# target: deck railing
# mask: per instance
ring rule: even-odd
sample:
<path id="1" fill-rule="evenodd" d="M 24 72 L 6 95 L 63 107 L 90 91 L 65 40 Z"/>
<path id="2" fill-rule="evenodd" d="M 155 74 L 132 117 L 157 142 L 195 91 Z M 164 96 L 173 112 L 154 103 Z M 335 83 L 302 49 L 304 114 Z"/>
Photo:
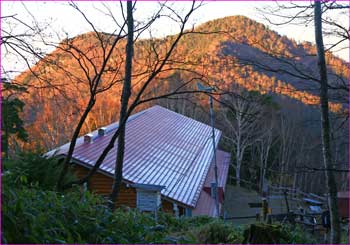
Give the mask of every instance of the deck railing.
<path id="1" fill-rule="evenodd" d="M 308 193 L 301 191 L 301 190 L 288 187 L 270 185 L 269 187 L 269 191 L 268 196 L 275 195 L 283 196 L 287 195 L 287 198 L 290 199 L 298 201 L 303 201 L 304 198 L 307 198 L 315 200 L 323 203 L 327 201 L 327 198 L 323 196 L 320 196 L 316 194 L 312 193 Z M 247 187 L 250 188 L 254 189 L 258 187 L 256 183 L 247 180 L 241 179 L 240 178 L 240 182 Z M 229 182 L 232 184 L 236 181 L 236 177 L 232 176 L 229 176 Z"/>
<path id="2" fill-rule="evenodd" d="M 283 196 L 287 195 L 288 198 L 294 200 L 298 200 L 302 201 L 305 198 L 311 199 L 323 203 L 327 201 L 327 198 L 322 196 L 317 195 L 313 193 L 307 193 L 302 191 L 298 189 L 294 189 L 289 187 L 271 186 L 269 186 L 269 196 L 274 195 L 279 195 Z"/>

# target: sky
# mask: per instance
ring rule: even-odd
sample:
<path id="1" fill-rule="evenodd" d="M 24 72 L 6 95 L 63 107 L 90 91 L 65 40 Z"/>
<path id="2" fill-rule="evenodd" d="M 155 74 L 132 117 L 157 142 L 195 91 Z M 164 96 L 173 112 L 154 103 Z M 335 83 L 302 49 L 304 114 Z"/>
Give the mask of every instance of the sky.
<path id="1" fill-rule="evenodd" d="M 46 36 L 57 42 L 66 37 L 72 37 L 92 30 L 83 17 L 83 16 L 70 6 L 64 1 L 56 2 L 52 1 L 48 2 L 41 2 L 35 1 L 31 2 L 7 1 L 1 1 L 1 16 L 13 15 L 22 20 L 26 20 L 28 24 L 34 25 L 33 19 L 43 28 Z M 312 25 L 294 25 L 290 24 L 282 26 L 274 26 L 269 24 L 258 9 L 265 9 L 269 6 L 275 6 L 275 2 L 261 1 L 206 1 L 203 6 L 196 10 L 190 20 L 190 25 L 197 25 L 207 21 L 227 16 L 236 15 L 243 15 L 262 23 L 269 25 L 270 29 L 277 31 L 279 34 L 284 35 L 297 41 L 308 41 L 314 43 L 314 31 Z M 106 32 L 113 32 L 116 26 L 111 17 L 107 15 L 106 6 L 108 6 L 117 20 L 121 16 L 119 2 L 114 2 L 110 1 L 102 3 L 97 1 L 84 2 L 80 1 L 76 3 L 84 12 L 89 20 L 96 26 L 98 30 Z M 158 7 L 158 2 L 149 2 L 139 1 L 136 5 L 135 19 L 140 21 L 147 20 Z M 162 19 L 154 24 L 152 34 L 154 36 L 160 37 L 171 34 L 175 34 L 179 29 L 173 22 Z M 8 67 L 6 69 L 21 70 L 24 65 L 20 62 L 14 63 L 15 57 L 4 57 L 4 52 L 2 44 L 2 67 Z M 190 2 L 170 2 L 174 8 L 181 12 L 189 9 Z M 344 17 L 335 12 L 332 17 L 347 28 L 349 28 L 349 15 Z M 333 53 L 349 62 L 349 48 Z M 12 25 L 12 30 L 19 33 L 21 32 L 21 26 Z M 49 52 L 51 48 L 43 47 L 39 41 L 36 45 Z M 326 37 L 325 44 L 334 42 L 334 40 Z M 144 33 L 142 37 L 147 37 L 148 33 Z M 343 45 L 349 46 L 349 42 Z"/>

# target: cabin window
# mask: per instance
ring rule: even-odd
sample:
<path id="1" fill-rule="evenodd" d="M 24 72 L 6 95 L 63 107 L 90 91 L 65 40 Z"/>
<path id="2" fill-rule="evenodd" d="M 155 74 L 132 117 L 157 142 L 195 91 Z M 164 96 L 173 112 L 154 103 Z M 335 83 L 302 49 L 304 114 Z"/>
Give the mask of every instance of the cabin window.
<path id="1" fill-rule="evenodd" d="M 130 186 L 136 189 L 137 196 L 136 201 L 136 207 L 141 211 L 155 211 L 157 214 L 157 211 L 161 205 L 161 192 L 165 187 L 165 186 L 146 184 L 140 184 L 136 183 L 134 184 L 130 184 Z"/>
<path id="2" fill-rule="evenodd" d="M 141 211 L 153 211 L 158 210 L 161 204 L 161 200 L 160 193 L 157 191 L 151 191 L 147 190 L 137 189 L 137 205 L 136 203 L 137 208 Z"/>

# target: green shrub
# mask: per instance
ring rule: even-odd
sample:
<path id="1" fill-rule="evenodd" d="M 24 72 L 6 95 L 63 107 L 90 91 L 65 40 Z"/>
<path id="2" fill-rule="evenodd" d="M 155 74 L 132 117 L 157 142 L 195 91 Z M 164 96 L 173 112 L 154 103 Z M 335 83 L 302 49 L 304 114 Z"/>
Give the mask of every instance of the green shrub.
<path id="1" fill-rule="evenodd" d="M 159 213 L 159 225 L 156 226 L 153 215 L 147 214 L 142 214 L 136 210 L 128 212 L 120 210 L 112 212 L 108 209 L 104 199 L 88 192 L 83 192 L 77 187 L 62 194 L 54 191 L 61 168 L 57 160 L 53 158 L 46 158 L 34 153 L 21 153 L 15 158 L 4 163 L 3 186 L 3 238 L 5 243 L 139 243 L 172 242 L 168 238 L 169 231 L 177 231 L 186 230 L 190 223 L 181 219 L 176 219 L 169 214 Z M 176 241 L 187 242 L 193 239 L 188 239 L 181 235 Z M 73 178 L 73 174 L 68 174 L 66 181 Z"/>
<path id="2" fill-rule="evenodd" d="M 287 225 L 283 225 L 285 226 L 281 226 L 281 230 L 285 233 L 287 234 L 285 240 L 280 243 L 286 243 L 303 244 L 307 243 L 308 244 L 313 244 L 318 243 L 315 238 L 310 235 L 312 234 L 306 233 L 304 229 L 298 225 L 293 226 Z"/>
<path id="3" fill-rule="evenodd" d="M 243 229 L 207 216 L 174 218 L 171 214 L 159 212 L 158 224 L 155 223 L 153 214 L 140 213 L 136 210 L 117 210 L 113 212 L 107 207 L 105 199 L 86 191 L 82 191 L 76 187 L 64 194 L 53 191 L 57 181 L 61 166 L 56 159 L 44 158 L 37 154 L 23 153 L 16 158 L 4 164 L 2 203 L 3 227 L 3 243 L 243 243 Z M 314 243 L 301 229 L 287 226 L 267 226 L 263 227 L 273 238 L 273 242 L 286 243 Z M 70 173 L 67 178 L 73 178 Z M 261 242 L 267 243 L 266 239 Z"/>
<path id="4" fill-rule="evenodd" d="M 266 243 L 264 244 L 288 243 L 292 244 L 299 243 L 299 244 L 304 243 L 316 243 L 318 242 L 309 235 L 303 231 L 300 227 L 296 226 L 283 225 L 275 224 L 270 225 L 266 224 L 253 224 L 243 232 L 244 238 L 243 243 L 257 244 Z"/>
<path id="5" fill-rule="evenodd" d="M 235 244 L 241 244 L 243 240 L 243 227 L 241 226 L 237 226 L 239 227 L 235 227 L 229 235 L 228 238 L 228 243 Z"/>
<path id="6" fill-rule="evenodd" d="M 187 231 L 186 227 L 192 222 L 188 217 L 184 223 L 182 219 L 176 219 L 169 214 L 159 213 L 159 224 L 156 225 L 153 214 L 141 213 L 136 210 L 127 211 L 119 209 L 113 212 L 109 210 L 106 204 L 106 200 L 101 197 L 88 192 L 82 192 L 77 188 L 63 195 L 54 191 L 42 190 L 37 186 L 32 187 L 22 186 L 23 187 L 13 189 L 5 188 L 3 194 L 3 232 L 4 242 L 9 243 L 174 243 L 174 241 L 182 243 L 196 242 L 195 238 L 185 232 L 178 234 L 173 238 L 171 238 L 170 232 Z"/>
<path id="7" fill-rule="evenodd" d="M 158 222 L 165 227 L 165 231 L 168 235 L 164 238 L 166 243 L 199 243 L 198 236 L 198 229 L 199 229 L 210 222 L 214 222 L 216 219 L 206 216 L 184 217 L 175 218 L 174 216 L 168 213 L 160 213 L 159 217 Z"/>
<path id="8" fill-rule="evenodd" d="M 90 225 L 81 220 L 86 218 L 81 214 L 88 213 L 95 214 L 96 210 L 88 210 L 87 207 L 82 208 L 84 202 L 80 202 L 80 198 L 76 192 L 69 193 L 65 196 L 49 191 L 44 191 L 36 189 L 21 188 L 8 191 L 4 190 L 3 195 L 3 210 L 4 236 L 7 242 L 12 243 L 61 243 L 84 242 L 83 238 L 80 234 L 84 233 L 84 230 L 89 229 Z M 86 224 L 80 228 L 84 229 L 77 232 L 77 228 L 84 223 Z"/>
<path id="9" fill-rule="evenodd" d="M 242 239 L 241 235 L 235 229 L 232 225 L 233 224 L 224 223 L 220 221 L 215 221 L 201 227 L 198 231 L 198 239 L 199 243 L 212 243 L 210 244 L 219 243 L 241 243 Z"/>
<path id="10" fill-rule="evenodd" d="M 57 182 L 62 168 L 62 164 L 55 158 L 48 158 L 44 157 L 38 153 L 23 152 L 17 155 L 14 159 L 5 161 L 4 164 L 4 168 L 3 181 L 8 184 L 4 186 L 12 186 L 10 187 L 19 186 L 38 186 L 43 189 L 53 190 Z M 74 175 L 69 171 L 65 178 L 64 183 L 75 179 Z"/>
<path id="11" fill-rule="evenodd" d="M 208 224 L 208 223 L 213 222 L 217 219 L 207 216 L 194 216 L 196 217 L 187 218 L 183 218 L 187 227 L 197 227 Z"/>
<path id="12" fill-rule="evenodd" d="M 105 200 L 88 192 L 81 192 L 77 190 L 72 191 L 64 195 L 51 191 L 46 191 L 35 189 L 22 188 L 20 189 L 7 190 L 3 192 L 3 213 L 4 241 L 10 243 L 136 243 L 163 242 L 166 235 L 162 230 L 154 229 L 155 225 L 153 216 L 146 214 L 142 214 L 136 211 L 126 212 L 119 209 L 112 213 L 105 204 Z"/>
<path id="13" fill-rule="evenodd" d="M 168 231 L 171 232 L 175 232 L 188 231 L 189 229 L 196 228 L 200 227 L 210 222 L 216 221 L 215 220 L 215 219 L 211 217 L 207 216 L 203 216 L 187 217 L 182 216 L 178 218 L 174 218 L 174 216 L 168 213 L 161 212 L 159 216 L 158 222 L 163 225 L 165 225 Z"/>
<path id="14" fill-rule="evenodd" d="M 119 209 L 113 212 L 109 210 L 104 199 L 87 191 L 83 192 L 77 187 L 63 195 L 54 191 L 42 190 L 37 186 L 22 186 L 14 188 L 4 188 L 2 200 L 3 230 L 3 243 L 243 243 L 243 230 L 228 223 L 208 217 L 181 218 L 177 219 L 168 214 L 160 212 L 157 225 L 152 214 L 141 213 L 136 210 L 127 211 Z M 257 225 L 264 226 L 265 231 L 273 236 L 273 242 L 284 243 L 314 243 L 301 229 L 275 225 L 267 227 L 266 225 Z"/>

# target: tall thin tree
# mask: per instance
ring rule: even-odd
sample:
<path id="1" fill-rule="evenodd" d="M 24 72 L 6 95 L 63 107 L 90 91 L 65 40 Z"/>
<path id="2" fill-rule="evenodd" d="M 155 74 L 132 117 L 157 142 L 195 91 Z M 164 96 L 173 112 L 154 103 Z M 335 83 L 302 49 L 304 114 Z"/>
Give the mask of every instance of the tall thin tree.
<path id="1" fill-rule="evenodd" d="M 120 116 L 119 121 L 119 125 L 118 148 L 115 166 L 114 181 L 110 198 L 110 205 L 112 209 L 115 207 L 115 202 L 118 196 L 123 175 L 122 174 L 123 163 L 124 159 L 125 143 L 125 129 L 126 129 L 124 121 L 126 121 L 129 100 L 131 93 L 132 62 L 133 55 L 134 37 L 134 27 L 133 12 L 132 1 L 127 1 L 127 20 L 128 32 L 126 49 L 125 76 L 121 100 Z"/>
<path id="2" fill-rule="evenodd" d="M 327 69 L 325 58 L 325 53 L 322 32 L 322 10 L 320 1 L 315 1 L 314 8 L 315 39 L 317 52 L 318 63 L 320 79 L 320 100 L 321 110 L 322 132 L 322 142 L 323 158 L 324 166 L 326 170 L 325 172 L 328 190 L 328 204 L 330 212 L 331 224 L 331 233 L 330 242 L 334 244 L 340 243 L 340 228 L 339 215 L 337 201 L 337 188 L 333 170 L 334 167 L 331 156 L 330 135 L 329 110 L 328 103 L 328 92 Z"/>

